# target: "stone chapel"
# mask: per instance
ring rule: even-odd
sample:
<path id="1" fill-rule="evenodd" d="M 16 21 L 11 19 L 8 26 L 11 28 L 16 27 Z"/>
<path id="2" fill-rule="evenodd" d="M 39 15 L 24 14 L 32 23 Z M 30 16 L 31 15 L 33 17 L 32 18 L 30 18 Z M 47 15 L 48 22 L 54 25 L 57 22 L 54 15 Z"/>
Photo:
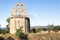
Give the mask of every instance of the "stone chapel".
<path id="1" fill-rule="evenodd" d="M 28 11 L 26 7 L 23 3 L 19 2 L 14 6 L 12 13 L 12 14 L 10 18 L 10 27 L 9 25 L 10 29 L 10 33 L 13 34 L 15 34 L 17 30 L 18 29 L 22 27 L 23 32 L 25 33 L 29 33 L 30 31 L 30 19 L 28 13 Z"/>

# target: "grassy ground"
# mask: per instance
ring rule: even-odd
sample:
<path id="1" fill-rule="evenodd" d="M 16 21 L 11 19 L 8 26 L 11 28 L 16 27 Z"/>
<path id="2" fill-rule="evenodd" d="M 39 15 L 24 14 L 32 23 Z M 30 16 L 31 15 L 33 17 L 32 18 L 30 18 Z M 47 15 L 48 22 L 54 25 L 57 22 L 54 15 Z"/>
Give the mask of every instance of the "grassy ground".
<path id="1" fill-rule="evenodd" d="M 60 40 L 60 33 L 49 33 L 51 34 L 47 33 L 42 34 L 38 33 L 31 33 L 33 34 L 29 34 L 28 38 L 30 39 L 28 40 Z"/>
<path id="2" fill-rule="evenodd" d="M 45 32 L 46 33 L 41 32 L 43 33 L 29 33 L 28 35 L 28 39 L 26 40 L 60 40 L 60 33 L 51 33 L 53 32 L 49 33 Z M 6 38 L 6 39 L 10 36 L 17 40 L 15 36 L 13 35 L 9 35 L 11 34 L 4 35 L 0 34 L 0 37 Z"/>

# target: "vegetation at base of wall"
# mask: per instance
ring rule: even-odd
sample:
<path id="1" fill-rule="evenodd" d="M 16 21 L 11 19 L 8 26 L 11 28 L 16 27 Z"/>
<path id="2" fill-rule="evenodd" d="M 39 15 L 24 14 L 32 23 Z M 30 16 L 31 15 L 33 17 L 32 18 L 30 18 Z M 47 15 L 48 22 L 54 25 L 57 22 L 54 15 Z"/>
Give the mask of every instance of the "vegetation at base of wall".
<path id="1" fill-rule="evenodd" d="M 17 38 L 21 38 L 25 35 L 24 34 L 23 32 L 18 32 L 15 34 L 19 37 Z"/>
<path id="2" fill-rule="evenodd" d="M 23 32 L 22 28 L 21 26 L 19 30 L 18 28 L 16 34 L 18 38 L 23 39 L 27 39 L 27 35 L 24 33 Z"/>
<path id="3" fill-rule="evenodd" d="M 17 34 L 18 38 L 21 38 L 24 34 L 21 29 L 17 29 L 16 36 Z"/>

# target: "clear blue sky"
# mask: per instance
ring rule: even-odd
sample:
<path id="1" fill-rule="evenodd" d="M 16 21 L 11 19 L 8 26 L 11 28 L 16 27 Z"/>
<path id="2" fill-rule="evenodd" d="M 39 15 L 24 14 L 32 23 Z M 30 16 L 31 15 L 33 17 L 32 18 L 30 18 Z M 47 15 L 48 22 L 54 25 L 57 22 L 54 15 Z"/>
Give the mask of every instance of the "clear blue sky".
<path id="1" fill-rule="evenodd" d="M 23 2 L 27 8 L 28 9 L 28 13 L 30 17 L 30 20 L 31 26 L 41 25 L 45 26 L 46 25 L 54 23 L 52 24 L 56 25 L 60 25 L 60 0 L 0 0 L 0 23 L 2 27 L 6 27 L 7 24 L 6 19 L 11 16 L 13 7 L 14 7 L 17 2 Z"/>

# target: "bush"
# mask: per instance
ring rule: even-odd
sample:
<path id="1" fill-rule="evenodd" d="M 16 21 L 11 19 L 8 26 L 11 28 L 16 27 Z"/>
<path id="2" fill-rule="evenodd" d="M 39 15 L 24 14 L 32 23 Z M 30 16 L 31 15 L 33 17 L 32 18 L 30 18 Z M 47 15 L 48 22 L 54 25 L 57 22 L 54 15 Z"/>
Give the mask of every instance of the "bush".
<path id="1" fill-rule="evenodd" d="M 25 33 L 24 35 L 23 31 L 21 26 L 19 30 L 18 28 L 16 34 L 18 37 L 18 38 L 22 39 L 25 38 Z"/>
<path id="2" fill-rule="evenodd" d="M 32 29 L 33 33 L 36 33 L 36 29 L 34 28 Z"/>

